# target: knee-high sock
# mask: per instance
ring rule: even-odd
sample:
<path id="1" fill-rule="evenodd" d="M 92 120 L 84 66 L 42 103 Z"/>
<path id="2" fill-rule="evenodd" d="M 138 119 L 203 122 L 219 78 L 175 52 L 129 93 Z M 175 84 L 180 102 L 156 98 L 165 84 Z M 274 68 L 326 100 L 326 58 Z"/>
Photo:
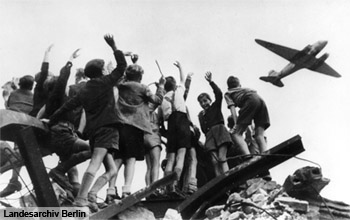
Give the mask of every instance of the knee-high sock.
<path id="1" fill-rule="evenodd" d="M 86 200 L 87 198 L 88 193 L 89 189 L 92 184 L 94 179 L 94 175 L 88 172 L 85 172 L 83 176 L 81 186 L 76 198 L 76 200 Z"/>

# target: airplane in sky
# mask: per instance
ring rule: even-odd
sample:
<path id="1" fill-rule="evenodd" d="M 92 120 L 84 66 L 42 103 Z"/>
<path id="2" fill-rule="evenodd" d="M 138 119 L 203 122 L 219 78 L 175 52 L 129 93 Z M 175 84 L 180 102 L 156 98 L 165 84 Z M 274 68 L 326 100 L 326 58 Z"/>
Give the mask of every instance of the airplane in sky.
<path id="1" fill-rule="evenodd" d="M 307 69 L 331 76 L 336 77 L 341 77 L 341 75 L 324 62 L 329 57 L 328 53 L 323 54 L 320 58 L 316 58 L 316 56 L 326 45 L 328 41 L 318 41 L 312 45 L 308 45 L 302 50 L 297 50 L 286 47 L 257 39 L 255 40 L 258 44 L 273 52 L 291 62 L 286 66 L 279 72 L 272 70 L 269 72 L 268 76 L 264 76 L 260 77 L 261 80 L 272 83 L 274 85 L 279 87 L 283 87 L 284 85 L 281 80 L 283 78 L 303 68 L 307 68 Z"/>

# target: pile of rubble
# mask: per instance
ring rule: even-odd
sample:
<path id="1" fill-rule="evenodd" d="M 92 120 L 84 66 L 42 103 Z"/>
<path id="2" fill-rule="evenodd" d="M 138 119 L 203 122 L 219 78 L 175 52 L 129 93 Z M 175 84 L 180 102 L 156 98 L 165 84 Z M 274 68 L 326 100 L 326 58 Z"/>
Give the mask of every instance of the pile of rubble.
<path id="1" fill-rule="evenodd" d="M 247 180 L 246 189 L 239 192 L 232 193 L 227 200 L 226 204 L 210 207 L 206 212 L 207 219 L 212 219 L 223 220 L 228 219 L 232 220 L 239 219 L 307 219 L 305 214 L 308 212 L 308 202 L 291 198 L 285 193 L 283 187 L 279 185 L 274 181 L 266 181 L 261 178 Z"/>
<path id="2" fill-rule="evenodd" d="M 320 169 L 316 167 L 305 167 L 298 170 L 292 175 L 289 175 L 282 187 L 274 181 L 266 181 L 261 178 L 257 178 L 249 180 L 242 186 L 240 191 L 236 191 L 230 194 L 225 204 L 213 206 L 206 210 L 206 219 L 215 220 L 264 219 L 298 220 L 299 219 L 319 219 L 326 220 L 350 219 L 350 206 L 341 202 L 337 202 L 327 199 L 321 197 L 319 193 L 329 182 L 329 179 L 323 177 Z"/>

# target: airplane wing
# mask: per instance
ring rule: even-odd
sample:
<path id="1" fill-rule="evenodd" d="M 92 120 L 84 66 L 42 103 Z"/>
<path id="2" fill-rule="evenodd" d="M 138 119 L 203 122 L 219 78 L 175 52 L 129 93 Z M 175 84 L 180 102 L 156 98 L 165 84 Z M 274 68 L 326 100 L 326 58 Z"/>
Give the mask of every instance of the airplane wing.
<path id="1" fill-rule="evenodd" d="M 300 52 L 301 51 L 293 49 L 279 45 L 264 41 L 263 40 L 255 39 L 256 42 L 260 45 L 271 51 L 284 58 L 288 60 L 289 62 L 292 58 L 296 57 L 294 56 Z"/>
<path id="2" fill-rule="evenodd" d="M 341 75 L 334 70 L 334 69 L 324 62 L 321 65 L 316 68 L 310 69 L 311 70 L 327 75 L 335 77 L 341 77 Z"/>

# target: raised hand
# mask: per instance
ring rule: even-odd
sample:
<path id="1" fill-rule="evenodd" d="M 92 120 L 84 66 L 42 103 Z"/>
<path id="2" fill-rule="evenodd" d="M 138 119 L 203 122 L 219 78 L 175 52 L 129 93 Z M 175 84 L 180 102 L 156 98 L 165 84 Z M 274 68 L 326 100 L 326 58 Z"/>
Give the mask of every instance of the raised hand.
<path id="1" fill-rule="evenodd" d="M 166 81 L 164 76 L 162 76 L 159 80 L 159 82 L 157 86 L 158 88 L 159 85 L 164 86 Z"/>
<path id="2" fill-rule="evenodd" d="M 126 51 L 128 52 L 123 52 L 124 54 L 124 56 L 132 56 L 134 54 L 130 51 Z"/>
<path id="3" fill-rule="evenodd" d="M 139 58 L 137 54 L 132 54 L 131 57 L 132 62 L 135 64 L 138 60 L 138 58 Z"/>
<path id="4" fill-rule="evenodd" d="M 55 44 L 51 44 L 46 50 L 46 52 L 50 52 L 52 48 L 54 45 Z"/>
<path id="5" fill-rule="evenodd" d="M 177 68 L 181 69 L 181 65 L 179 61 L 175 61 L 174 64 Z"/>
<path id="6" fill-rule="evenodd" d="M 71 56 L 69 60 L 71 62 L 79 56 L 81 55 L 79 53 L 81 49 L 80 48 L 76 50 L 75 50 Z"/>
<path id="7" fill-rule="evenodd" d="M 111 47 L 113 51 L 116 51 L 117 49 L 114 39 L 113 35 L 107 34 L 104 36 L 104 38 L 107 44 Z"/>
<path id="8" fill-rule="evenodd" d="M 209 71 L 205 73 L 205 79 L 209 82 L 213 81 L 212 80 L 212 73 Z"/>
<path id="9" fill-rule="evenodd" d="M 193 78 L 191 77 L 195 74 L 193 72 L 189 72 L 187 75 L 187 78 Z"/>
<path id="10" fill-rule="evenodd" d="M 53 46 L 55 45 L 53 44 L 51 44 L 45 51 L 44 58 L 43 62 L 49 62 L 49 55 Z"/>
<path id="11" fill-rule="evenodd" d="M 81 49 L 80 48 L 76 50 L 75 50 L 72 55 L 72 56 L 74 59 L 78 57 L 79 55 L 80 57 L 80 53 L 79 53 Z"/>

